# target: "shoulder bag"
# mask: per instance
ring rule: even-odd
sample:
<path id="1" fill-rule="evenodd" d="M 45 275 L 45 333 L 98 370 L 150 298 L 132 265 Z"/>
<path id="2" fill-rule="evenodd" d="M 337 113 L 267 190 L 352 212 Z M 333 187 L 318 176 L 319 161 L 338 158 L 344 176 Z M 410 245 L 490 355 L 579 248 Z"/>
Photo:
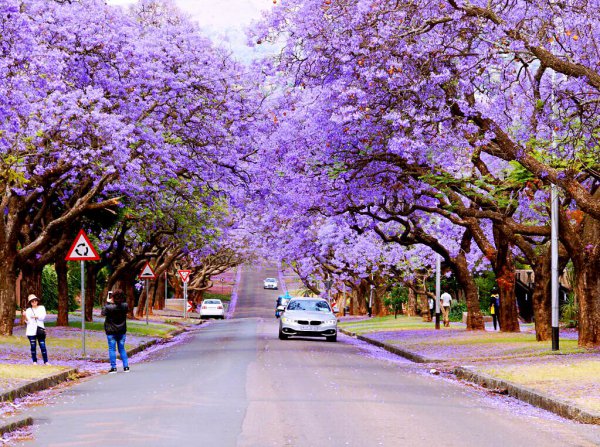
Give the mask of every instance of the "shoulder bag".
<path id="1" fill-rule="evenodd" d="M 37 324 L 37 319 L 36 322 L 37 327 L 36 331 L 36 335 L 37 337 L 40 341 L 44 341 L 46 338 L 46 330 Z M 35 317 L 35 313 L 33 309 L 34 308 L 31 308 L 34 315 Z"/>

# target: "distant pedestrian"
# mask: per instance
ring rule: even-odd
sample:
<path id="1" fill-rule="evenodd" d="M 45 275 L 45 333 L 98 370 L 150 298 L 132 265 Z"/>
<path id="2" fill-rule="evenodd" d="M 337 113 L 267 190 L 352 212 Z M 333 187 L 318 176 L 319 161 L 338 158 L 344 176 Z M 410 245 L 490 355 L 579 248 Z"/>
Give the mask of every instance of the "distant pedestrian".
<path id="1" fill-rule="evenodd" d="M 430 315 L 431 319 L 433 319 L 435 312 L 435 300 L 434 298 L 430 296 L 428 299 L 428 303 Z"/>
<path id="2" fill-rule="evenodd" d="M 490 306 L 490 313 L 492 317 L 494 330 L 500 327 L 499 322 L 499 296 L 497 292 L 497 289 L 493 289 L 490 298 L 491 299 Z"/>
<path id="3" fill-rule="evenodd" d="M 122 362 L 124 371 L 128 373 L 129 369 L 127 353 L 125 349 L 126 333 L 127 329 L 126 325 L 126 321 L 128 310 L 125 293 L 119 289 L 110 294 L 105 305 L 102 310 L 102 315 L 106 317 L 104 325 L 108 344 L 109 358 L 111 366 L 109 373 L 117 373 L 116 360 L 116 348 L 118 347 L 119 354 Z"/>
<path id="4" fill-rule="evenodd" d="M 29 339 L 33 364 L 37 364 L 37 344 L 39 344 L 43 359 L 45 365 L 49 365 L 46 344 L 46 333 L 44 323 L 46 316 L 46 311 L 44 306 L 39 304 L 40 300 L 33 293 L 28 296 L 28 306 L 25 312 L 25 320 L 27 324 L 26 331 L 26 335 Z"/>
<path id="5" fill-rule="evenodd" d="M 449 318 L 450 309 L 451 305 L 452 298 L 450 294 L 446 292 L 445 292 L 440 296 L 440 300 L 442 305 L 442 310 L 444 326 L 447 327 L 450 325 Z"/>

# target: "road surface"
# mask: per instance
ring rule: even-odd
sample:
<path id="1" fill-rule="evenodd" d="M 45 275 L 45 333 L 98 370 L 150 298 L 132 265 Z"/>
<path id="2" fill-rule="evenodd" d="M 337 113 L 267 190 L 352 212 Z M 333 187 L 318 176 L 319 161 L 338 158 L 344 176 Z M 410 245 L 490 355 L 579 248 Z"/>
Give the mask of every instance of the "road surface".
<path id="1" fill-rule="evenodd" d="M 492 397 L 457 382 L 433 376 L 407 361 L 378 358 L 376 351 L 344 336 L 336 343 L 305 339 L 278 340 L 274 304 L 279 291 L 263 290 L 262 279 L 277 275 L 275 268 L 257 267 L 243 271 L 234 319 L 213 322 L 195 332 L 188 341 L 163 352 L 149 362 L 134 364 L 130 374 L 105 375 L 77 384 L 35 411 L 34 439 L 20 445 L 31 446 L 219 446 L 334 446 L 545 446 L 600 446 L 600 427 L 580 425 L 554 417 L 505 397 Z"/>

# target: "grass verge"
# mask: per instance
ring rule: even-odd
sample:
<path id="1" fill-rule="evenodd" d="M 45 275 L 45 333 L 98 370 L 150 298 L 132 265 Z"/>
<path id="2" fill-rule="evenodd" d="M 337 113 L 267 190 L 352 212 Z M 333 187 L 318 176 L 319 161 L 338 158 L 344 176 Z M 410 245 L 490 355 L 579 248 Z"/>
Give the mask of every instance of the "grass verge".
<path id="1" fill-rule="evenodd" d="M 600 359 L 564 359 L 556 360 L 533 364 L 516 364 L 498 365 L 476 368 L 480 371 L 497 378 L 519 384 L 574 403 L 578 406 L 592 412 L 600 412 Z"/>

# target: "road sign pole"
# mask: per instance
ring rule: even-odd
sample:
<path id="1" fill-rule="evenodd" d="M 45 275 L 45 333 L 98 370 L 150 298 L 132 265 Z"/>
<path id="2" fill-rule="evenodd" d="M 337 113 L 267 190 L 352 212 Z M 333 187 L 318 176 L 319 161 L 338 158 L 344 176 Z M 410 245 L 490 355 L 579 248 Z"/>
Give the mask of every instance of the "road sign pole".
<path id="1" fill-rule="evenodd" d="M 187 282 L 184 282 L 183 287 L 184 292 L 183 313 L 183 318 L 186 319 L 187 319 L 187 297 L 188 299 L 187 292 Z"/>
<path id="2" fill-rule="evenodd" d="M 165 271 L 165 301 L 168 297 L 168 273 L 169 272 Z"/>
<path id="3" fill-rule="evenodd" d="M 81 261 L 80 264 L 81 286 L 81 291 L 80 295 L 81 299 L 81 317 L 82 339 L 82 356 L 86 358 L 86 351 L 85 328 L 85 271 L 84 262 L 86 261 Z"/>
<path id="4" fill-rule="evenodd" d="M 146 284 L 146 301 L 145 305 L 146 319 L 146 325 L 150 324 L 149 323 L 148 311 L 149 305 L 149 284 L 148 279 L 145 280 Z"/>

